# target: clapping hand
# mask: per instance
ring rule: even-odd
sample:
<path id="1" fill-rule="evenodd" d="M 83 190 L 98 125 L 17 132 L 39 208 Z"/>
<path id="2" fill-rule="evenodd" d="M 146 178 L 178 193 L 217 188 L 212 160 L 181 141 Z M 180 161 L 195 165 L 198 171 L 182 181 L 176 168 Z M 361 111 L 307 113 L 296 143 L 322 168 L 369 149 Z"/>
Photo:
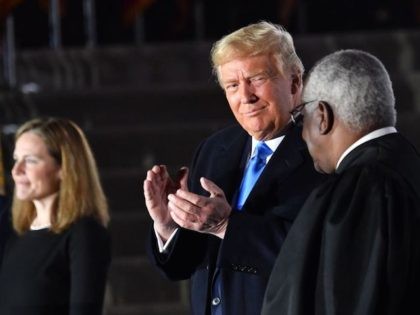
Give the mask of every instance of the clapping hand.
<path id="1" fill-rule="evenodd" d="M 188 174 L 188 170 L 185 166 L 179 170 L 175 180 L 172 180 L 165 165 L 154 165 L 147 173 L 146 179 L 144 180 L 143 187 L 146 206 L 149 213 L 154 222 L 155 231 L 159 234 L 164 242 L 168 239 L 173 232 L 178 228 L 178 224 L 173 219 L 168 208 L 168 195 L 174 193 L 179 189 L 186 191 L 188 191 L 187 182 Z"/>
<path id="2" fill-rule="evenodd" d="M 227 201 L 224 192 L 213 182 L 205 178 L 201 178 L 200 181 L 202 187 L 211 194 L 207 197 L 195 194 L 181 188 L 174 193 L 168 196 L 169 202 L 170 215 L 172 219 L 178 226 L 203 233 L 213 234 L 223 239 L 227 228 L 229 216 L 232 210 L 231 206 Z"/>

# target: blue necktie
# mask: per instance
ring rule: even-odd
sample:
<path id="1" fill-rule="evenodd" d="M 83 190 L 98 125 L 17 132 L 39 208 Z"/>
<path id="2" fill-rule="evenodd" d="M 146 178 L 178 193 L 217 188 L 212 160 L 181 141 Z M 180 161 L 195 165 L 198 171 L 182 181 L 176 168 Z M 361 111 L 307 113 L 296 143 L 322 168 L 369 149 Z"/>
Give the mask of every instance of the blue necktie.
<path id="1" fill-rule="evenodd" d="M 243 177 L 238 196 L 237 203 L 237 209 L 242 209 L 243 205 L 245 202 L 255 183 L 262 172 L 266 164 L 267 157 L 273 153 L 271 149 L 263 142 L 258 142 L 256 148 L 256 153 L 250 160 L 247 166 Z"/>

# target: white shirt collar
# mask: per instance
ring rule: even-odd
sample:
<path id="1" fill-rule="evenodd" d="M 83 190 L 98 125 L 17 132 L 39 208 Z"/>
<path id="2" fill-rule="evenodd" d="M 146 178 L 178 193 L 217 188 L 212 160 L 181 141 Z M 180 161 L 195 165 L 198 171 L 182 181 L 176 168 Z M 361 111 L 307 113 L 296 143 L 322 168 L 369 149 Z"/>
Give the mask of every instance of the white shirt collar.
<path id="1" fill-rule="evenodd" d="M 285 137 L 284 135 L 279 137 L 265 141 L 264 141 L 267 145 L 272 151 L 273 153 L 267 157 L 266 163 L 267 162 L 268 162 L 271 157 L 280 144 L 284 138 Z M 256 153 L 256 149 L 255 151 L 256 146 L 259 141 L 253 138 L 252 139 L 252 149 L 251 151 L 252 153 L 250 157 L 251 159 Z"/>
<path id="2" fill-rule="evenodd" d="M 388 134 L 395 133 L 397 132 L 396 128 L 392 127 L 385 127 L 373 131 L 367 134 L 355 142 L 346 149 L 341 156 L 336 165 L 336 169 L 338 169 L 339 165 L 348 154 L 357 147 L 366 142 L 380 137 Z"/>

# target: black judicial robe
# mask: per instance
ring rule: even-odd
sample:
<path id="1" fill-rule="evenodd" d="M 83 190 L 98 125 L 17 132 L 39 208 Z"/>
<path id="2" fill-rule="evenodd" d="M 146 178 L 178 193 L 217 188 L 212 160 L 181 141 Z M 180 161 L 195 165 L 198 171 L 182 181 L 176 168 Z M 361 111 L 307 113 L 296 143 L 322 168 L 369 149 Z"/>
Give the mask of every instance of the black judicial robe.
<path id="1" fill-rule="evenodd" d="M 313 314 L 326 315 L 353 315 L 420 314 L 420 157 L 412 145 L 399 134 L 394 133 L 366 142 L 351 152 L 341 163 L 335 175 L 314 191 L 305 203 L 289 233 L 273 269 L 266 292 L 262 315 L 309 315 Z"/>

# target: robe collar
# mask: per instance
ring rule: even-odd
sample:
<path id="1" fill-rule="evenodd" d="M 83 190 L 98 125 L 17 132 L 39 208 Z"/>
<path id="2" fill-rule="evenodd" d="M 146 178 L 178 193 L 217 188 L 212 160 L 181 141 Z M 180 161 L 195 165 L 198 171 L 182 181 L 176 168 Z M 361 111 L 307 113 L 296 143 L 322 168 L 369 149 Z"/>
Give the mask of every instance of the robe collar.
<path id="1" fill-rule="evenodd" d="M 395 133 L 398 131 L 393 127 L 391 125 L 390 127 L 386 127 L 378 129 L 375 130 L 367 134 L 361 138 L 359 139 L 346 149 L 339 159 L 336 165 L 336 170 L 338 170 L 341 163 L 347 155 L 357 147 L 368 141 L 381 137 L 388 134 Z"/>

